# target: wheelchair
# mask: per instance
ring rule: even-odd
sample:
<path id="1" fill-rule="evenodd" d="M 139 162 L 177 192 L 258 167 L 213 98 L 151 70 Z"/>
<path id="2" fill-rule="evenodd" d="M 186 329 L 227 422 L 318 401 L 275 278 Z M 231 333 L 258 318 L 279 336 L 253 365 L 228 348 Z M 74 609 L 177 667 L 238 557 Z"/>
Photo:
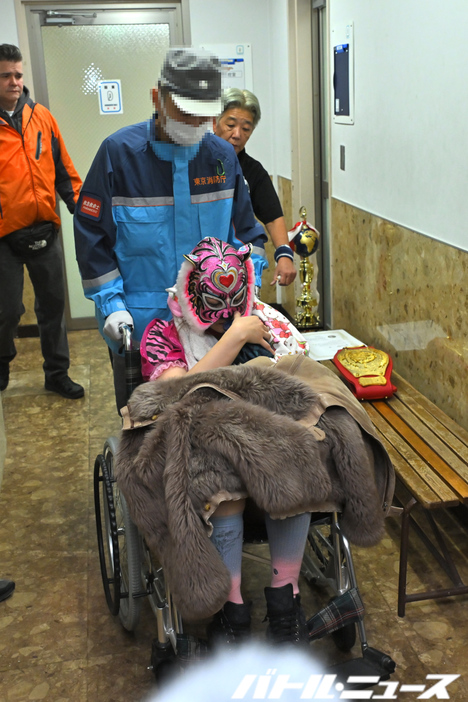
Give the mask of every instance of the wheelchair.
<path id="1" fill-rule="evenodd" d="M 102 452 L 96 458 L 94 468 L 94 500 L 100 568 L 105 597 L 110 613 L 119 618 L 122 626 L 129 631 L 134 631 L 138 625 L 144 599 L 148 599 L 156 620 L 156 635 L 152 643 L 151 668 L 159 682 L 174 668 L 181 668 L 190 661 L 203 659 L 207 654 L 206 642 L 184 632 L 184 625 L 170 592 L 170 583 L 166 582 L 163 569 L 147 546 L 143 537 L 131 519 L 125 498 L 114 477 L 114 459 L 118 446 L 118 438 L 112 437 L 106 440 Z M 321 505 L 312 515 L 301 573 L 312 588 L 319 588 L 331 596 L 328 604 L 307 621 L 310 643 L 330 634 L 338 651 L 349 653 L 359 637 L 362 657 L 349 659 L 326 669 L 344 683 L 352 676 L 362 676 L 374 679 L 373 683 L 359 682 L 354 687 L 366 687 L 388 679 L 395 669 L 395 664 L 390 656 L 369 646 L 364 623 L 364 608 L 359 592 L 350 545 L 340 527 L 339 505 Z M 139 373 L 140 353 L 132 348 L 131 329 L 125 326 L 123 332 L 125 353 L 127 396 L 142 381 Z M 246 539 L 253 543 L 263 543 L 264 533 L 248 535 L 248 527 Z M 267 563 L 268 559 L 244 552 L 245 557 Z"/>

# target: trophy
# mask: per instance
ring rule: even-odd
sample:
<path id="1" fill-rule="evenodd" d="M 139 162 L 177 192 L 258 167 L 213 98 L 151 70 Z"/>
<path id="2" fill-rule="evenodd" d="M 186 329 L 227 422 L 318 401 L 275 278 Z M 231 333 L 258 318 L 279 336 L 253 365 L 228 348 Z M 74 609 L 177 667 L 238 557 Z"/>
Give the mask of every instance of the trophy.
<path id="1" fill-rule="evenodd" d="M 319 316 L 314 311 L 317 307 L 318 303 L 317 299 L 313 296 L 312 286 L 314 275 L 314 267 L 309 258 L 314 254 L 318 247 L 320 234 L 312 225 L 307 222 L 307 212 L 304 206 L 299 209 L 300 221 L 289 232 L 289 237 L 292 247 L 300 257 L 299 275 L 301 284 L 301 294 L 296 300 L 296 305 L 297 309 L 295 321 L 296 325 L 299 329 L 305 329 L 317 326 L 319 323 Z"/>

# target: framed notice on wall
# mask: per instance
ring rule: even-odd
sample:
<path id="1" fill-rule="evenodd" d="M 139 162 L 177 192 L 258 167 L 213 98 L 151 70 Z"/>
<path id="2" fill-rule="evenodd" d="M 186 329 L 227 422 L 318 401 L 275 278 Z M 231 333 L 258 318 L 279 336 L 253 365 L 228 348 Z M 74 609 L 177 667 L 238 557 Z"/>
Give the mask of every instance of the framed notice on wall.
<path id="1" fill-rule="evenodd" d="M 229 88 L 247 89 L 253 92 L 252 64 L 251 55 L 251 45 L 240 43 L 236 44 L 204 45 L 202 47 L 220 58 L 222 70 L 222 87 L 223 91 Z"/>
<path id="2" fill-rule="evenodd" d="M 349 23 L 346 27 L 341 30 L 336 29 L 332 30 L 332 48 L 333 54 L 332 58 L 333 74 L 333 109 L 332 113 L 334 123 L 341 124 L 354 124 L 354 46 L 353 23 Z"/>

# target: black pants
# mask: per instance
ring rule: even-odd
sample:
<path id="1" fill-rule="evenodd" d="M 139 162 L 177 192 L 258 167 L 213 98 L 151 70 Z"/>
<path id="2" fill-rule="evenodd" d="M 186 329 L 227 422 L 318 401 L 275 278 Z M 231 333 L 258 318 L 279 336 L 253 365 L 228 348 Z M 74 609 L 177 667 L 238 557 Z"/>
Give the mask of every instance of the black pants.
<path id="1" fill-rule="evenodd" d="M 69 366 L 69 351 L 64 316 L 65 298 L 62 249 L 58 237 L 48 250 L 33 258 L 23 259 L 13 253 L 5 239 L 1 237 L 0 242 L 0 362 L 9 362 L 17 355 L 14 340 L 21 317 L 25 310 L 23 303 L 24 265 L 26 265 L 35 293 L 35 311 L 39 328 L 41 347 L 44 360 L 43 367 L 46 379 L 54 380 L 67 374 Z"/>

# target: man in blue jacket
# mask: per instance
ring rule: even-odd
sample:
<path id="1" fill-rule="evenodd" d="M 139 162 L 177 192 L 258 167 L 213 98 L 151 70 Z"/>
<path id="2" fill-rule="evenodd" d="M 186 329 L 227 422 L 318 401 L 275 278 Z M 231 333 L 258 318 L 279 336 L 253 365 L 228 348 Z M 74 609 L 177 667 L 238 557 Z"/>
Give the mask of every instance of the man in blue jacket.
<path id="1" fill-rule="evenodd" d="M 166 289 L 174 284 L 184 254 L 189 253 L 198 241 L 207 236 L 218 237 L 236 246 L 252 242 L 257 285 L 261 285 L 261 272 L 267 264 L 264 248 L 266 237 L 263 228 L 255 219 L 238 160 L 232 145 L 210 133 L 212 118 L 222 112 L 220 60 L 208 53 L 190 48 L 169 49 L 166 56 L 157 88 L 153 89 L 153 100 L 156 110 L 155 119 L 121 129 L 103 142 L 85 180 L 75 213 L 75 238 L 77 257 L 86 297 L 94 301 L 99 327 L 112 352 L 118 407 L 125 405 L 125 397 L 121 395 L 121 324 L 133 325 L 134 339 L 138 342 L 148 323 L 155 318 L 169 319 Z"/>

